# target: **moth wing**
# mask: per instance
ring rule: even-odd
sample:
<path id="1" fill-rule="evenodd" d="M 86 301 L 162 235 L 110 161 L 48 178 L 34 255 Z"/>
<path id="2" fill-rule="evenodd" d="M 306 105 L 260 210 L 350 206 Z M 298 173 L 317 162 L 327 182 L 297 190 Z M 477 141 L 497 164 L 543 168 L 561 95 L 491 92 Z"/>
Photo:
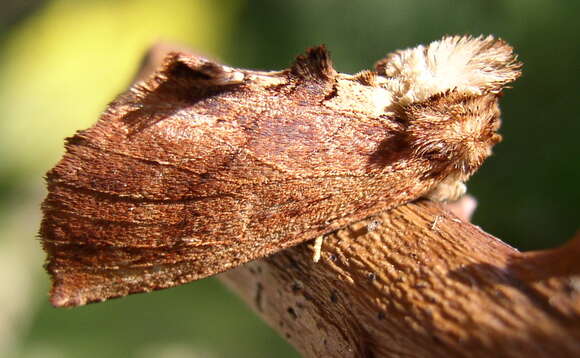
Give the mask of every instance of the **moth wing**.
<path id="1" fill-rule="evenodd" d="M 383 138 L 385 129 L 377 126 L 361 131 L 352 130 L 352 118 L 337 119 L 336 114 L 317 105 L 332 89 L 334 71 L 323 48 L 318 48 L 299 58 L 292 69 L 271 76 L 283 87 L 270 91 L 244 80 L 244 73 L 201 59 L 176 53 L 169 56 L 162 69 L 147 81 L 138 83 L 112 103 L 95 126 L 68 139 L 64 157 L 47 175 L 48 195 L 42 206 L 44 215 L 40 232 L 47 257 L 47 269 L 53 279 L 51 299 L 54 306 L 74 306 L 129 294 L 165 288 L 209 276 L 333 230 L 359 215 L 364 216 L 370 206 L 358 207 L 361 199 L 353 188 L 364 178 L 371 181 L 359 164 L 372 153 Z M 352 162 L 343 162 L 345 148 L 353 148 L 353 135 L 359 150 L 350 154 Z M 284 85 L 292 90 L 284 94 Z"/>

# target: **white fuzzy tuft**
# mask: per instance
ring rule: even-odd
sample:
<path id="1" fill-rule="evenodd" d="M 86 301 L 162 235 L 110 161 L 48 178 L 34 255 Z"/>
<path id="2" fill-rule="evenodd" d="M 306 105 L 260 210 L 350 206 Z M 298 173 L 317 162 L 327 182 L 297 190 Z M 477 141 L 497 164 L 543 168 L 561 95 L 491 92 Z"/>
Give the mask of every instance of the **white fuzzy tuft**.
<path id="1" fill-rule="evenodd" d="M 452 36 L 436 41 L 427 46 L 421 45 L 415 48 L 395 52 L 389 55 L 377 64 L 377 69 L 380 75 L 387 77 L 386 88 L 391 91 L 401 104 L 405 105 L 426 100 L 434 95 L 453 90 L 469 95 L 479 95 L 487 93 L 500 91 L 504 85 L 516 79 L 520 75 L 519 66 L 511 47 L 501 40 L 497 40 L 491 36 L 474 38 L 470 36 Z"/>

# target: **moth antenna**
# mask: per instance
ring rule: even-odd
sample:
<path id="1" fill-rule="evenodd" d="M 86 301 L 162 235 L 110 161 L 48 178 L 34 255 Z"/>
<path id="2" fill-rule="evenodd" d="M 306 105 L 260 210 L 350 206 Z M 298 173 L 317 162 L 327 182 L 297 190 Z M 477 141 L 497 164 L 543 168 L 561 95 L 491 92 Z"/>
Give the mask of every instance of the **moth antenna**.
<path id="1" fill-rule="evenodd" d="M 521 63 L 517 61 L 517 57 L 513 52 L 513 48 L 501 39 L 495 39 L 492 35 L 485 37 L 459 36 L 445 37 L 426 46 L 421 45 L 414 48 L 397 51 L 388 55 L 376 64 L 376 69 L 379 74 L 388 78 L 386 87 L 393 92 L 402 105 L 423 101 L 435 95 L 450 91 L 456 91 L 465 95 L 471 95 L 475 96 L 487 93 L 498 93 L 508 84 L 520 76 Z"/>
<path id="2" fill-rule="evenodd" d="M 324 45 L 319 46 L 307 49 L 306 53 L 297 57 L 291 68 L 291 73 L 294 75 L 307 80 L 311 80 L 323 82 L 333 82 L 337 73 L 332 64 L 329 53 Z"/>

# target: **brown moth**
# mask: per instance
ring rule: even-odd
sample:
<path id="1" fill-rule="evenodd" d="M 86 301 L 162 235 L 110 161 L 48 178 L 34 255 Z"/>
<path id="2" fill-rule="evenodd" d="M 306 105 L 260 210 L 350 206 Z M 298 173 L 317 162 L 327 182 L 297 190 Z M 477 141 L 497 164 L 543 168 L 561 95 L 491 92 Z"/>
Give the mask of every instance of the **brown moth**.
<path id="1" fill-rule="evenodd" d="M 332 231 L 360 219 L 424 196 L 438 200 L 454 199 L 465 193 L 464 181 L 475 172 L 501 138 L 496 132 L 500 124 L 498 102 L 502 89 L 520 75 L 520 65 L 508 44 L 492 37 L 453 37 L 391 54 L 377 63 L 375 70 L 349 75 L 335 72 L 325 47 L 315 47 L 298 57 L 290 69 L 274 72 L 233 69 L 187 53 L 171 53 L 152 78 L 137 83 L 111 103 L 94 127 L 79 132 L 66 140 L 66 154 L 47 175 L 48 195 L 42 205 L 44 216 L 39 232 L 48 257 L 46 267 L 53 280 L 51 303 L 56 306 L 75 306 L 116 297 L 170 287 L 210 276 Z"/>

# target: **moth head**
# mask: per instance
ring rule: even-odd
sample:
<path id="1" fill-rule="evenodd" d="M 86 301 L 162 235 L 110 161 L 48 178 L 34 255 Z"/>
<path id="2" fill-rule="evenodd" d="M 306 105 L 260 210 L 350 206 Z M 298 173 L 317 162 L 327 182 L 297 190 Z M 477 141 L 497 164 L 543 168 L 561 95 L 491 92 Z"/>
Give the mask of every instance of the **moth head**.
<path id="1" fill-rule="evenodd" d="M 394 52 L 376 64 L 377 73 L 383 78 L 382 86 L 391 93 L 393 100 L 393 107 L 406 125 L 406 136 L 412 149 L 416 155 L 430 159 L 437 169 L 445 175 L 455 174 L 462 181 L 472 174 L 491 153 L 491 147 L 502 139 L 496 132 L 500 125 L 498 99 L 503 89 L 511 82 L 519 77 L 521 64 L 517 60 L 512 48 L 502 40 L 491 37 L 452 36 L 443 38 L 428 45 Z"/>
<path id="2" fill-rule="evenodd" d="M 432 163 L 437 172 L 442 172 L 445 176 L 453 174 L 460 180 L 464 180 L 480 167 L 484 160 L 491 155 L 492 147 L 501 141 L 501 137 L 497 132 L 500 126 L 500 113 L 498 105 L 498 94 L 489 94 L 481 96 L 468 96 L 458 93 L 447 93 L 433 97 L 428 100 L 401 108 L 401 116 L 407 124 L 405 134 L 414 156 L 427 159 Z"/>

